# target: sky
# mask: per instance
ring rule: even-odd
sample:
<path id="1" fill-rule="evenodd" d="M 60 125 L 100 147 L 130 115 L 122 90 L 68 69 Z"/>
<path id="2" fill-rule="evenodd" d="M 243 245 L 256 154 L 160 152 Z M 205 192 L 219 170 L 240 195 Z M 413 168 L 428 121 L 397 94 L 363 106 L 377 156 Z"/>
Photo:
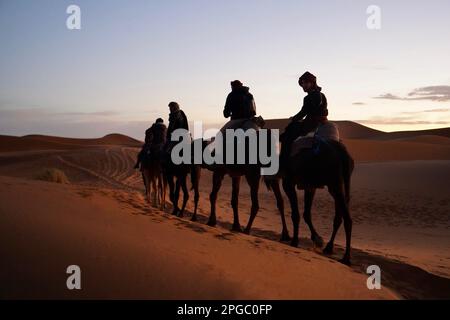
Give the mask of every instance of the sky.
<path id="1" fill-rule="evenodd" d="M 266 119 L 290 117 L 299 111 L 305 94 L 297 84 L 298 77 L 307 70 L 315 74 L 328 100 L 330 120 L 352 120 L 384 131 L 413 130 L 450 126 L 450 0 L 413 1 L 347 0 L 313 1 L 268 0 L 224 1 L 198 0 L 169 1 L 153 0 L 0 0 L 0 134 L 12 135 L 43 134 L 76 137 L 99 137 L 116 131 L 142 139 L 144 131 L 158 116 L 168 120 L 168 102 L 177 100 L 191 121 L 201 121 L 213 127 L 225 122 L 222 112 L 230 81 L 238 79 L 248 85 L 256 100 L 257 112 Z M 72 4 L 79 5 L 81 12 L 81 30 L 68 30 L 66 8 Z M 374 4 L 381 10 L 380 29 L 369 29 L 367 7 Z"/>

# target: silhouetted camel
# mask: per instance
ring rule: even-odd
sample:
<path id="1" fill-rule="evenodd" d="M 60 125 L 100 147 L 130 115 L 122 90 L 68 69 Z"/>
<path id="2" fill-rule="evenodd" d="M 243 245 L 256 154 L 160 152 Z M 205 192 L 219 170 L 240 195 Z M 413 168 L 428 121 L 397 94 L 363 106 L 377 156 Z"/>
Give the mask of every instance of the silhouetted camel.
<path id="1" fill-rule="evenodd" d="M 241 177 L 245 177 L 250 188 L 250 194 L 252 203 L 251 208 L 250 217 L 246 227 L 243 232 L 249 235 L 254 220 L 259 209 L 259 204 L 258 195 L 261 176 L 261 170 L 262 166 L 259 161 L 255 164 L 249 164 L 248 159 L 248 148 L 246 148 L 246 164 L 216 164 L 212 166 L 206 166 L 209 170 L 213 171 L 213 184 L 210 196 L 211 211 L 208 223 L 209 226 L 216 226 L 216 202 L 218 193 L 220 190 L 224 176 L 229 175 L 232 180 L 232 193 L 231 204 L 233 211 L 233 222 L 232 231 L 242 231 L 240 225 L 238 209 L 240 185 Z M 257 147 L 259 151 L 259 141 L 261 131 L 257 131 Z M 270 139 L 267 139 L 267 150 L 271 150 Z M 270 130 L 268 130 L 268 138 L 271 135 Z M 224 152 L 224 159 L 226 159 L 226 152 Z M 224 141 L 224 145 L 226 145 L 227 141 Z"/>
<path id="2" fill-rule="evenodd" d="M 335 203 L 335 215 L 332 235 L 330 240 L 323 251 L 326 254 L 332 254 L 333 252 L 335 238 L 343 219 L 346 237 L 346 249 L 343 257 L 340 261 L 348 266 L 351 262 L 351 244 L 352 222 L 349 210 L 350 190 L 350 183 L 351 177 L 354 167 L 354 161 L 343 144 L 339 142 L 331 140 L 319 140 L 318 144 L 312 149 L 303 149 L 295 156 L 290 158 L 283 179 L 283 187 L 289 199 L 292 211 L 292 219 L 294 230 L 291 246 L 298 247 L 298 236 L 300 217 L 299 213 L 297 196 L 295 188 L 304 189 L 305 196 L 304 211 L 303 217 L 311 232 L 311 238 L 315 245 L 321 247 L 323 246 L 323 240 L 319 235 L 312 224 L 311 213 L 311 209 L 316 189 L 322 187 L 326 186 L 329 192 L 334 199 Z M 276 193 L 277 201 L 282 201 L 280 195 Z"/>
<path id="3" fill-rule="evenodd" d="M 165 207 L 165 199 L 166 195 L 167 181 L 163 173 L 161 147 L 157 145 L 150 148 L 150 155 L 144 155 L 141 164 L 141 169 L 145 187 L 146 191 L 146 197 L 148 202 L 155 207 L 159 207 L 163 211 Z"/>
<path id="4" fill-rule="evenodd" d="M 188 198 L 189 200 L 189 191 L 187 185 L 187 177 L 189 173 L 191 176 L 192 190 L 194 190 L 194 211 L 191 220 L 196 222 L 197 218 L 197 213 L 199 197 L 199 184 L 201 172 L 201 165 L 191 164 L 183 164 L 177 165 L 172 162 L 170 154 L 168 154 L 164 166 L 164 171 L 169 187 L 169 197 L 173 205 L 173 210 L 172 214 L 183 218 Z M 183 192 L 183 200 L 181 208 L 178 207 L 178 202 L 181 188 Z M 194 142 L 192 142 L 192 153 L 194 149 L 193 146 Z"/>

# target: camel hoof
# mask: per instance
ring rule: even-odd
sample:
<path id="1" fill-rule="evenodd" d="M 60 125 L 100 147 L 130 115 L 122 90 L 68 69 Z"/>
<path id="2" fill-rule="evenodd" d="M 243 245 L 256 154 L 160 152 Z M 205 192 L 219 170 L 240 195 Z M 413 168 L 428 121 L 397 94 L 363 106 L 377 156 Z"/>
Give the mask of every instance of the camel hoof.
<path id="1" fill-rule="evenodd" d="M 250 231 L 252 231 L 248 228 L 247 228 L 242 232 L 245 234 L 250 235 Z"/>
<path id="2" fill-rule="evenodd" d="M 286 242 L 291 240 L 291 238 L 287 232 L 283 232 L 281 237 L 280 242 Z"/>
<path id="3" fill-rule="evenodd" d="M 236 232 L 242 232 L 241 226 L 238 224 L 233 224 L 233 226 L 231 230 L 231 231 Z"/>
<path id="4" fill-rule="evenodd" d="M 312 240 L 315 247 L 322 248 L 324 246 L 324 242 L 323 238 L 317 235 L 317 236 L 311 238 L 311 240 Z"/>
<path id="5" fill-rule="evenodd" d="M 294 247 L 298 247 L 299 243 L 298 239 L 292 239 L 290 245 L 290 246 Z"/>
<path id="6" fill-rule="evenodd" d="M 329 242 L 325 248 L 324 247 L 323 253 L 326 255 L 332 255 L 334 251 L 333 244 L 332 246 Z"/>
<path id="7" fill-rule="evenodd" d="M 211 227 L 215 227 L 216 226 L 216 222 L 217 221 L 213 220 L 210 219 L 207 224 L 207 225 Z"/>
<path id="8" fill-rule="evenodd" d="M 195 215 L 193 215 L 191 219 L 192 222 L 196 222 L 197 220 L 197 216 Z"/>
<path id="9" fill-rule="evenodd" d="M 353 265 L 351 263 L 351 260 L 349 256 L 348 255 L 344 255 L 344 257 L 343 258 L 339 260 L 339 262 L 345 265 L 349 266 Z"/>
<path id="10" fill-rule="evenodd" d="M 182 218 L 184 217 L 184 214 L 181 210 L 179 213 L 178 211 L 177 217 Z"/>

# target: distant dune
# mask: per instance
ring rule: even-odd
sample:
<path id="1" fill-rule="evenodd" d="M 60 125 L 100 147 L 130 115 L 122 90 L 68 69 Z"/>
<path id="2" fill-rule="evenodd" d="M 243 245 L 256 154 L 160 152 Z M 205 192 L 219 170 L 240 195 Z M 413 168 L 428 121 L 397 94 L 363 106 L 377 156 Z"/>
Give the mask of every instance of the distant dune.
<path id="1" fill-rule="evenodd" d="M 28 151 L 39 150 L 66 150 L 75 149 L 93 146 L 106 145 L 115 145 L 133 147 L 137 147 L 142 145 L 142 142 L 122 134 L 109 134 L 101 138 L 88 139 L 70 138 L 39 135 L 29 135 L 20 137 L 0 135 L 0 152 Z"/>
<path id="2" fill-rule="evenodd" d="M 339 128 L 341 138 L 348 148 L 355 160 L 359 162 L 403 161 L 418 160 L 450 160 L 450 128 L 415 131 L 393 132 L 389 133 L 373 129 L 351 121 L 334 121 Z M 266 127 L 283 131 L 289 122 L 289 119 L 276 119 L 272 120 L 266 120 Z"/>
<path id="3" fill-rule="evenodd" d="M 381 136 L 385 134 L 384 132 L 367 127 L 362 125 L 355 122 L 347 121 L 332 121 L 338 125 L 341 137 L 343 138 L 356 139 L 372 139 L 376 137 Z M 288 119 L 270 119 L 266 121 L 266 127 L 272 129 L 279 129 L 282 133 L 284 130 L 291 120 Z"/>
<path id="4" fill-rule="evenodd" d="M 344 139 L 344 143 L 347 147 L 353 158 L 358 162 L 374 162 L 397 161 L 430 160 L 450 160 L 450 143 L 442 144 L 436 143 L 436 139 L 429 139 L 426 143 L 419 138 L 413 138 L 418 140 L 417 141 L 411 140 L 402 141 L 394 140 L 383 141 L 375 140 L 351 139 Z"/>
<path id="5" fill-rule="evenodd" d="M 358 123 L 350 121 L 331 121 L 339 127 L 340 135 L 342 139 L 374 139 L 381 140 L 402 139 L 420 136 L 438 136 L 450 138 L 450 128 L 444 128 L 425 130 L 406 131 L 390 132 L 385 132 L 367 127 Z M 279 129 L 282 133 L 290 121 L 289 119 L 270 119 L 266 121 L 266 128 Z"/>
<path id="6" fill-rule="evenodd" d="M 411 160 L 450 160 L 450 128 L 435 129 L 431 130 L 396 132 L 388 133 L 373 129 L 351 121 L 336 121 L 340 131 L 341 136 L 355 160 L 361 162 Z M 124 147 L 140 147 L 142 142 L 122 134 L 110 134 L 101 138 L 89 139 L 68 138 L 39 135 L 29 135 L 22 137 L 0 136 L 0 152 L 38 151 L 43 150 L 68 150 L 81 149 L 89 147 L 112 145 Z M 283 130 L 288 123 L 289 119 L 266 120 L 266 127 Z"/>

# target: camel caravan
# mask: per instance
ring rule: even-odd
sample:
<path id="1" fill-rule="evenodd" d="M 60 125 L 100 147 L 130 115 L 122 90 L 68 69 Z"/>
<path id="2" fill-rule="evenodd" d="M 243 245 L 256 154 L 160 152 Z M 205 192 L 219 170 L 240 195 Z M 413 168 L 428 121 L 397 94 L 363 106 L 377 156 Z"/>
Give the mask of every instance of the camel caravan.
<path id="1" fill-rule="evenodd" d="M 311 239 L 316 247 L 324 248 L 324 241 L 314 228 L 311 217 L 311 208 L 317 188 L 327 188 L 335 203 L 335 215 L 332 235 L 322 252 L 328 255 L 333 253 L 335 237 L 343 221 L 346 238 L 346 247 L 341 263 L 351 265 L 351 245 L 352 221 L 349 210 L 351 176 L 354 168 L 354 161 L 340 139 L 337 127 L 327 119 L 328 115 L 327 99 L 317 84 L 317 78 L 307 71 L 299 79 L 298 84 L 306 93 L 301 110 L 291 120 L 283 134 L 279 135 L 277 130 L 266 129 L 264 120 L 256 115 L 255 100 L 247 87 L 237 80 L 231 82 L 231 91 L 227 97 L 223 115 L 231 120 L 211 139 L 192 139 L 187 118 L 177 102 L 170 102 L 169 127 L 165 126 L 163 119 L 159 118 L 145 133 L 145 142 L 139 154 L 135 168 L 140 168 L 145 186 L 146 197 L 150 204 L 163 210 L 165 209 L 167 184 L 169 188 L 169 198 L 173 208 L 172 214 L 183 217 L 189 196 L 188 176 L 190 176 L 191 188 L 194 192 L 194 210 L 191 220 L 196 222 L 199 197 L 199 185 L 202 168 L 213 172 L 210 200 L 211 207 L 208 226 L 216 226 L 216 200 L 225 176 L 230 175 L 232 182 L 231 206 L 233 211 L 233 231 L 242 232 L 239 216 L 238 204 L 241 178 L 244 177 L 250 187 L 251 205 L 250 218 L 243 232 L 249 234 L 259 209 L 258 196 L 261 179 L 269 190 L 273 191 L 282 222 L 281 241 L 291 241 L 291 245 L 297 247 L 299 242 L 299 230 L 300 216 L 296 189 L 304 190 L 304 208 L 303 217 L 311 232 Z M 289 235 L 284 214 L 284 204 L 280 184 L 289 200 L 294 231 L 292 239 Z M 184 192 L 180 208 L 179 201 L 181 189 Z"/>

